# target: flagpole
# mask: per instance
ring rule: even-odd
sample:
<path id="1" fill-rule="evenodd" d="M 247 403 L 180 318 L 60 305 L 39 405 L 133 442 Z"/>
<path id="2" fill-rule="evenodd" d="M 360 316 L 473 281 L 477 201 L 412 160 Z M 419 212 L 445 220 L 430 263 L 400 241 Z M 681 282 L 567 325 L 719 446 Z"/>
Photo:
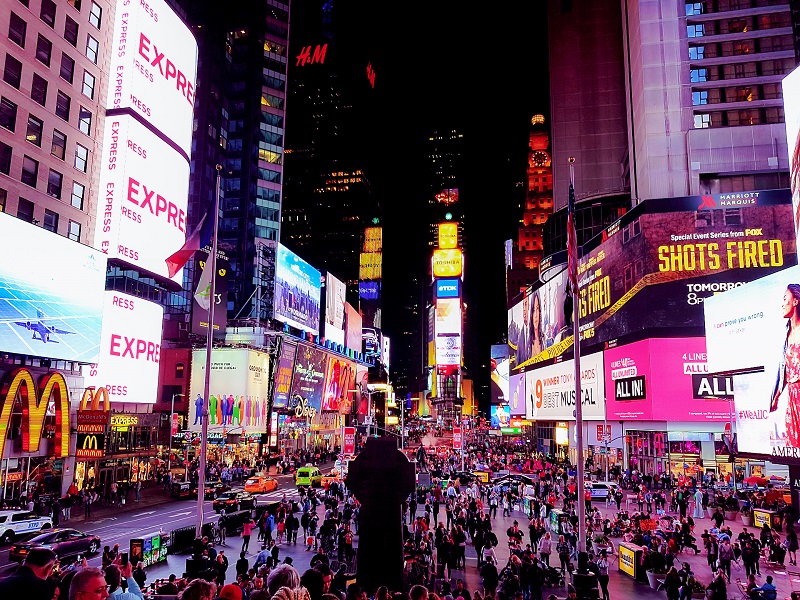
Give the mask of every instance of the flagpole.
<path id="1" fill-rule="evenodd" d="M 220 182 L 222 166 L 218 164 L 216 168 L 216 184 L 214 206 L 211 215 L 213 219 L 213 231 L 211 251 L 205 267 L 211 270 L 209 297 L 207 343 L 206 349 L 204 390 L 202 407 L 201 440 L 199 466 L 196 533 L 196 537 L 202 537 L 202 530 L 204 518 L 205 486 L 207 459 L 207 447 L 209 412 L 210 382 L 213 341 L 215 305 L 216 305 L 215 288 L 217 255 L 218 222 L 220 187 Z"/>
<path id="2" fill-rule="evenodd" d="M 570 179 L 570 190 L 568 208 L 568 226 L 574 230 L 568 232 L 568 236 L 573 235 L 572 242 L 575 247 L 570 249 L 572 260 L 570 277 L 573 311 L 574 357 L 575 405 L 577 456 L 577 476 L 578 552 L 586 552 L 586 512 L 584 496 L 584 480 L 585 474 L 583 450 L 583 419 L 581 386 L 579 316 L 579 294 L 577 282 L 578 255 L 574 216 L 574 157 L 569 157 Z"/>

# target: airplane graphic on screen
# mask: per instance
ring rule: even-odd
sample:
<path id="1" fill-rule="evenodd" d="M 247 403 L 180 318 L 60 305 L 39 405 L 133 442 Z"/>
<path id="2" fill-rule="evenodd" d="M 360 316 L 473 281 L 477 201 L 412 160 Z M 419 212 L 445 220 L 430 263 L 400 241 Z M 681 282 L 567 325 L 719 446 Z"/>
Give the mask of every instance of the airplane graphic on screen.
<path id="1" fill-rule="evenodd" d="M 31 331 L 33 340 L 39 339 L 45 344 L 49 342 L 58 343 L 58 340 L 50 339 L 53 334 L 57 335 L 74 334 L 77 332 L 60 329 L 52 325 L 48 325 L 45 321 L 48 320 L 59 319 L 56 317 L 49 317 L 41 310 L 37 308 L 37 320 L 19 321 L 11 321 L 14 325 Z"/>

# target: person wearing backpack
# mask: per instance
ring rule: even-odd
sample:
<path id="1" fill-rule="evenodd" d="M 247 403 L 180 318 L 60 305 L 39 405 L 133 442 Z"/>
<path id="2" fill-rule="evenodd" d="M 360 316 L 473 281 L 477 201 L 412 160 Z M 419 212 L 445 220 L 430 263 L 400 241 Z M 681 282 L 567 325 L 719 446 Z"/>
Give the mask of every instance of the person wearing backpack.
<path id="1" fill-rule="evenodd" d="M 718 555 L 719 569 L 724 572 L 727 577 L 728 583 L 730 583 L 731 573 L 731 563 L 735 558 L 734 550 L 729 539 L 726 539 L 719 547 Z"/>

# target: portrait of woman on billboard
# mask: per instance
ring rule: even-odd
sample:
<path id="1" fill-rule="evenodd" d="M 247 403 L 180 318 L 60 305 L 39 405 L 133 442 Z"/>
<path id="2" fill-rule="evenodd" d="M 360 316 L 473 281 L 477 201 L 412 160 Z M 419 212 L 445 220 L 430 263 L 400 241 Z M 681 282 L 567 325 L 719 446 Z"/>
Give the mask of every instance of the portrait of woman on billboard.
<path id="1" fill-rule="evenodd" d="M 516 365 L 519 366 L 540 353 L 544 350 L 542 319 L 541 302 L 538 293 L 535 292 L 526 296 L 523 300 L 522 305 L 523 321 L 517 339 Z"/>
<path id="2" fill-rule="evenodd" d="M 783 295 L 782 314 L 786 320 L 786 335 L 783 341 L 783 347 L 770 406 L 770 412 L 775 412 L 778 408 L 780 398 L 785 389 L 788 393 L 788 406 L 786 412 L 786 442 L 789 447 L 800 447 L 800 315 L 797 310 L 800 303 L 800 284 L 789 284 Z"/>

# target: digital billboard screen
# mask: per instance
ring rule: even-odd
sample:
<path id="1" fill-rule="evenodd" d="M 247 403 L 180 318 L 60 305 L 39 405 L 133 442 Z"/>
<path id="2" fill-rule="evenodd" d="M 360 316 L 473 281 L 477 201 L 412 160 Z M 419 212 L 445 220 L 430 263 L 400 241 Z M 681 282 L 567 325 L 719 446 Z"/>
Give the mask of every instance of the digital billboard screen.
<path id="1" fill-rule="evenodd" d="M 493 429 L 498 429 L 502 427 L 509 427 L 510 423 L 511 415 L 508 407 L 503 405 L 492 406 L 491 414 L 490 427 Z"/>
<path id="2" fill-rule="evenodd" d="M 281 347 L 281 352 L 275 378 L 273 405 L 276 408 L 286 407 L 288 404 L 297 349 L 297 344 L 287 341 L 284 337 Z"/>
<path id="3" fill-rule="evenodd" d="M 331 273 L 327 271 L 325 286 L 326 292 L 324 337 L 334 343 L 344 345 L 345 340 L 344 325 L 344 321 L 346 288 L 345 284 Z"/>
<path id="4" fill-rule="evenodd" d="M 705 313 L 709 369 L 713 372 L 753 371 L 749 373 L 733 375 L 733 387 L 739 451 L 776 457 L 800 458 L 800 391 L 797 383 L 800 370 L 800 345 L 796 341 L 797 332 L 794 328 L 800 320 L 797 309 L 800 304 L 800 268 L 793 267 L 708 299 L 705 304 Z"/>
<path id="5" fill-rule="evenodd" d="M 524 416 L 526 412 L 526 393 L 525 384 L 526 378 L 524 373 L 509 374 L 509 396 L 508 404 L 511 416 Z"/>
<path id="6" fill-rule="evenodd" d="M 108 110 L 131 108 L 181 149 L 188 161 L 191 149 L 195 85 L 198 57 L 198 46 L 189 28 L 163 0 L 149 0 L 145 2 L 117 2 L 111 56 L 109 89 L 106 104 Z"/>
<path id="7" fill-rule="evenodd" d="M 268 402 L 269 357 L 267 353 L 244 348 L 220 348 L 212 350 L 209 398 L 209 430 L 220 432 L 224 430 L 233 433 L 266 432 L 269 415 Z M 202 431 L 202 407 L 205 379 L 206 349 L 193 350 L 190 388 L 188 428 L 193 431 Z M 234 430 L 241 427 L 241 431 Z"/>
<path id="8" fill-rule="evenodd" d="M 294 408 L 298 400 L 307 402 L 308 407 L 312 408 L 319 412 L 321 408 L 324 380 L 326 372 L 328 353 L 308 345 L 300 344 L 298 347 L 291 389 L 289 408 Z"/>
<path id="9" fill-rule="evenodd" d="M 366 300 L 377 300 L 380 298 L 381 282 L 379 281 L 359 281 L 359 298 Z"/>
<path id="10" fill-rule="evenodd" d="M 462 324 L 461 301 L 456 298 L 450 299 L 438 298 L 435 305 L 435 348 L 437 365 L 460 365 L 462 354 Z"/>
<path id="11" fill-rule="evenodd" d="M 322 398 L 322 411 L 336 411 L 346 414 L 351 412 L 354 396 L 356 373 L 355 363 L 331 354 L 328 358 L 328 363 L 326 372 L 324 390 Z"/>
<path id="12" fill-rule="evenodd" d="M 205 269 L 208 264 L 208 257 L 210 253 L 210 248 L 203 251 L 197 251 L 194 256 L 195 264 L 194 277 L 195 281 L 193 287 L 191 321 L 192 332 L 199 335 L 207 335 L 209 309 L 199 303 L 200 299 L 210 306 L 208 295 L 211 289 L 199 289 L 204 281 L 202 277 Z M 228 283 L 230 276 L 230 268 L 228 259 L 224 252 L 218 250 L 216 263 L 214 329 L 215 335 L 225 335 L 227 320 L 227 313 Z"/>
<path id="13" fill-rule="evenodd" d="M 182 247 L 186 240 L 186 214 L 188 202 L 189 163 L 147 127 L 127 114 L 106 117 L 103 148 L 100 166 L 100 195 L 95 232 L 95 245 L 107 255 L 164 278 L 168 277 L 166 259 Z M 181 282 L 181 270 L 173 277 L 174 281 Z"/>
<path id="14" fill-rule="evenodd" d="M 493 405 L 505 403 L 509 401 L 509 348 L 507 344 L 497 344 L 491 346 L 491 402 Z"/>
<path id="15" fill-rule="evenodd" d="M 525 372 L 526 404 L 526 418 L 536 420 L 555 420 L 566 421 L 575 419 L 575 366 L 572 359 L 556 364 Z M 583 418 L 587 420 L 603 420 L 605 416 L 605 393 L 603 352 L 581 356 L 581 391 L 583 411 Z"/>
<path id="16" fill-rule="evenodd" d="M 793 217 L 796 231 L 800 226 L 800 68 L 796 68 L 782 80 L 782 95 L 789 157 L 790 179 L 790 187 L 792 195 Z M 800 252 L 800 246 L 797 251 Z"/>
<path id="17" fill-rule="evenodd" d="M 89 365 L 83 369 L 86 386 L 105 387 L 112 401 L 130 403 L 154 403 L 157 399 L 163 320 L 163 310 L 162 306 L 134 296 L 114 291 L 105 291 L 100 355 L 96 364 Z"/>
<path id="18" fill-rule="evenodd" d="M 345 311 L 345 346 L 349 349 L 358 352 L 362 352 L 362 320 L 361 316 L 355 308 L 346 302 Z"/>
<path id="19" fill-rule="evenodd" d="M 368 367 L 360 364 L 356 364 L 356 376 L 354 389 L 360 390 L 355 395 L 352 413 L 357 415 L 364 416 L 369 415 L 370 398 L 368 385 L 369 375 Z"/>
<path id="20" fill-rule="evenodd" d="M 0 351 L 86 363 L 97 362 L 100 353 L 106 271 L 106 258 L 103 253 L 6 214 L 0 212 L 0 295 Z"/>
<path id="21" fill-rule="evenodd" d="M 276 257 L 275 290 L 274 313 L 275 319 L 315 335 L 319 333 L 321 289 L 321 279 L 320 272 L 283 245 L 278 243 Z"/>

